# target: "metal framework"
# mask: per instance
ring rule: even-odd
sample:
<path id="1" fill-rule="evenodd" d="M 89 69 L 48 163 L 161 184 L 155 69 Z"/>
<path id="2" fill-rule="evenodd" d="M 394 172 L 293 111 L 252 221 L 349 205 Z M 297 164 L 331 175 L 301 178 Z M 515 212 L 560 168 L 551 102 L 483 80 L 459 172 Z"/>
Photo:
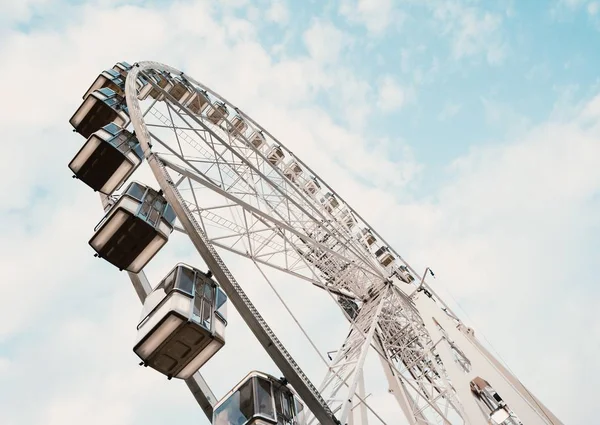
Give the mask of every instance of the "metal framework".
<path id="1" fill-rule="evenodd" d="M 426 283 L 376 231 L 305 163 L 257 123 L 221 96 L 177 69 L 154 62 L 139 62 L 129 71 L 125 85 L 126 102 L 132 127 L 143 149 L 145 158 L 167 200 L 174 209 L 179 223 L 177 229 L 188 236 L 250 329 L 312 413 L 308 423 L 366 425 L 369 417 L 385 423 L 365 398 L 363 369 L 368 352 L 378 355 L 385 373 L 388 387 L 409 425 L 510 423 L 558 425 L 562 423 L 477 341 L 472 330 L 467 328 Z M 328 292 L 350 323 L 349 335 L 329 365 L 327 374 L 317 390 L 253 305 L 219 255 L 219 251 L 230 252 L 285 273 Z M 216 398 L 197 372 L 187 383 L 209 418 Z M 159 74 L 167 79 L 176 77 L 190 94 L 185 100 L 168 85 L 161 87 L 152 76 Z M 130 276 L 141 301 L 150 289 L 143 274 Z M 152 100 L 139 101 L 140 80 L 151 85 L 155 93 Z M 485 380 L 490 389 L 478 391 L 477 378 Z M 509 416 L 501 422 L 492 422 L 499 417 L 499 408 Z M 496 405 L 485 401 L 484 393 L 496 400 Z"/>

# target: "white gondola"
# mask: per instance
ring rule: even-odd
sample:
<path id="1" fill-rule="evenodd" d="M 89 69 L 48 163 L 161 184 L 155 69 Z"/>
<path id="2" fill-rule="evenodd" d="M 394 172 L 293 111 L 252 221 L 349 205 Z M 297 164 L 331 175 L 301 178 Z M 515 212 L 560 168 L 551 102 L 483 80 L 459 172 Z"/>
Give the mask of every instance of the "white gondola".
<path id="1" fill-rule="evenodd" d="M 127 111 L 123 98 L 107 87 L 95 91 L 88 96 L 77 110 L 70 120 L 71 124 L 75 130 L 87 139 L 90 135 L 104 126 L 112 122 L 121 128 L 128 119 Z"/>
<path id="2" fill-rule="evenodd" d="M 341 214 L 340 216 L 340 220 L 345 226 L 347 228 L 350 230 L 353 229 L 356 224 L 356 221 L 351 212 L 346 209 L 344 209 Z"/>
<path id="3" fill-rule="evenodd" d="M 401 280 L 406 283 L 410 283 L 414 281 L 415 279 L 413 275 L 409 272 L 408 268 L 404 265 L 399 265 L 401 266 L 395 267 L 393 269 L 393 273 Z"/>
<path id="4" fill-rule="evenodd" d="M 283 160 L 285 156 L 285 155 L 281 147 L 276 145 L 271 148 L 267 154 L 267 158 L 268 162 L 275 166 L 279 165 Z"/>
<path id="5" fill-rule="evenodd" d="M 364 244 L 365 243 L 369 248 L 373 243 L 377 242 L 375 237 L 372 233 L 370 229 L 366 228 L 365 228 L 363 229 L 362 229 L 360 237 Z"/>
<path id="6" fill-rule="evenodd" d="M 113 69 L 109 69 L 104 71 L 98 76 L 94 82 L 86 92 L 83 96 L 83 99 L 87 98 L 93 92 L 102 88 L 107 87 L 109 88 L 119 95 L 124 97 L 125 87 L 125 78 L 117 71 Z"/>
<path id="7" fill-rule="evenodd" d="M 389 252 L 389 248 L 386 246 L 381 246 L 375 253 L 375 255 L 382 266 L 386 267 L 391 264 L 394 260 L 394 259 L 393 255 Z"/>
<path id="8" fill-rule="evenodd" d="M 143 158 L 143 151 L 136 137 L 128 131 L 111 122 L 89 136 L 85 144 L 70 163 L 69 167 L 76 177 L 96 191 L 109 195 L 124 183 L 141 163 Z"/>
<path id="9" fill-rule="evenodd" d="M 306 421 L 304 413 L 304 407 L 297 395 L 285 382 L 265 373 L 254 371 L 249 374 L 215 405 L 212 424 L 217 425 L 305 425 Z"/>
<path id="10" fill-rule="evenodd" d="M 132 182 L 95 228 L 95 233 L 89 243 L 96 252 L 98 257 L 103 258 L 121 270 L 126 270 L 137 274 L 166 243 L 174 225 L 175 217 L 173 210 L 160 193 L 140 183 Z"/>
<path id="11" fill-rule="evenodd" d="M 302 173 L 303 171 L 299 164 L 294 160 L 293 160 L 288 163 L 284 169 L 283 173 L 286 178 L 293 182 L 296 182 L 298 178 Z"/>
<path id="12" fill-rule="evenodd" d="M 256 131 L 251 134 L 248 140 L 249 140 L 251 144 L 255 149 L 260 150 L 266 145 L 266 140 L 262 132 L 258 131 Z"/>
<path id="13" fill-rule="evenodd" d="M 228 131 L 235 137 L 243 136 L 247 129 L 248 129 L 248 125 L 242 117 L 238 115 L 237 115 L 232 118 Z"/>
<path id="14" fill-rule="evenodd" d="M 169 92 L 173 86 L 170 76 L 166 73 L 157 71 L 149 75 L 151 81 L 159 87 L 152 87 L 149 92 L 149 96 L 158 101 L 164 100 L 165 96 L 164 92 Z"/>
<path id="15" fill-rule="evenodd" d="M 193 113 L 197 115 L 200 115 L 202 111 L 206 106 L 209 102 L 206 92 L 202 91 L 203 92 L 194 92 L 193 94 L 187 101 L 184 105 Z"/>
<path id="16" fill-rule="evenodd" d="M 332 213 L 340 204 L 336 197 L 331 192 L 327 192 L 320 200 L 321 203 L 324 207 L 327 212 Z"/>
<path id="17" fill-rule="evenodd" d="M 177 101 L 183 105 L 187 102 L 187 100 L 191 98 L 195 92 L 181 77 L 175 77 L 171 79 L 172 86 L 169 91 L 169 94 Z"/>
<path id="18" fill-rule="evenodd" d="M 201 271 L 184 264 L 178 264 L 156 287 L 145 299 L 134 351 L 142 360 L 142 364 L 153 368 L 170 378 L 187 379 L 203 366 L 210 358 L 224 346 L 225 339 L 227 297 L 214 280 Z"/>
<path id="19" fill-rule="evenodd" d="M 320 185 L 316 179 L 315 177 L 311 177 L 304 185 L 304 188 L 303 188 L 305 192 L 313 196 L 317 194 L 317 193 L 320 189 Z"/>
<path id="20" fill-rule="evenodd" d="M 129 63 L 125 62 L 119 62 L 114 65 L 112 69 L 120 74 L 123 78 L 124 79 L 127 77 L 128 73 L 132 68 L 132 67 Z"/>
<path id="21" fill-rule="evenodd" d="M 211 122 L 216 125 L 220 125 L 228 115 L 228 111 L 224 102 L 217 101 L 213 104 L 207 104 L 205 108 L 205 112 L 207 119 Z"/>
<path id="22" fill-rule="evenodd" d="M 148 96 L 151 90 L 152 90 L 152 86 L 148 82 L 142 75 L 138 75 L 136 85 L 138 92 L 138 100 L 145 100 Z M 124 92 L 124 84 L 126 80 L 128 74 L 132 67 L 129 63 L 125 62 L 117 62 L 110 71 L 118 73 L 121 77 L 123 81 L 123 94 Z"/>
<path id="23" fill-rule="evenodd" d="M 154 89 L 152 85 L 150 84 L 148 79 L 139 74 L 136 82 L 137 90 L 137 98 L 141 101 L 146 100 L 150 94 Z"/>
<path id="24" fill-rule="evenodd" d="M 475 377 L 470 383 L 471 390 L 483 410 L 489 412 L 489 423 L 493 425 L 521 425 L 521 423 L 496 391 L 491 386 L 487 381 L 480 377 Z"/>

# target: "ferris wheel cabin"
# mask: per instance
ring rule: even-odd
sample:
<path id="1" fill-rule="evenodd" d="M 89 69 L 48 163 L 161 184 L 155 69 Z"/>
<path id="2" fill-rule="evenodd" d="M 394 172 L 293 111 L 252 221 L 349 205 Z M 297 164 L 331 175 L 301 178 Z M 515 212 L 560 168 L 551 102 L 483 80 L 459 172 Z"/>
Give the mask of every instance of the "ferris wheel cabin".
<path id="1" fill-rule="evenodd" d="M 158 101 L 162 101 L 165 97 L 164 92 L 169 92 L 173 86 L 173 84 L 170 80 L 169 76 L 165 73 L 160 71 L 156 71 L 149 74 L 147 78 L 158 87 L 154 87 L 152 84 L 148 84 L 153 88 L 149 89 L 148 95 L 154 99 Z"/>
<path id="2" fill-rule="evenodd" d="M 93 133 L 109 123 L 113 122 L 118 126 L 122 127 L 128 119 L 123 98 L 110 89 L 105 87 L 95 91 L 86 98 L 70 120 L 71 124 L 78 133 L 87 138 Z"/>
<path id="3" fill-rule="evenodd" d="M 401 265 L 397 267 L 393 267 L 393 269 L 392 273 L 405 283 L 410 283 L 414 281 L 415 279 L 413 275 L 409 272 L 408 268 L 404 265 Z"/>
<path id="4" fill-rule="evenodd" d="M 74 176 L 95 190 L 107 195 L 111 194 L 127 180 L 141 163 L 143 158 L 143 152 L 137 138 L 131 133 L 113 123 L 109 123 L 97 131 L 91 134 L 84 145 L 70 163 L 69 168 L 73 171 Z"/>
<path id="5" fill-rule="evenodd" d="M 393 255 L 389 252 L 389 248 L 386 246 L 381 246 L 375 253 L 375 255 L 382 266 L 386 267 L 391 264 L 394 260 L 394 259 Z"/>
<path id="6" fill-rule="evenodd" d="M 186 101 L 190 99 L 193 96 L 194 92 L 186 83 L 181 77 L 175 77 L 171 79 L 173 86 L 169 91 L 169 94 L 177 101 L 185 106 Z"/>
<path id="7" fill-rule="evenodd" d="M 478 376 L 470 382 L 470 387 L 478 402 L 484 411 L 489 412 L 489 423 L 493 425 L 521 425 L 521 423 L 512 412 L 500 396 L 486 380 Z"/>
<path id="8" fill-rule="evenodd" d="M 284 176 L 293 182 L 296 182 L 298 178 L 302 173 L 303 171 L 299 164 L 294 160 L 293 160 L 288 163 L 283 172 Z"/>
<path id="9" fill-rule="evenodd" d="M 297 396 L 290 387 L 280 380 L 261 372 L 254 371 L 249 374 L 238 384 L 221 400 L 215 405 L 212 424 L 217 425 L 305 425 L 304 407 Z"/>
<path id="10" fill-rule="evenodd" d="M 228 115 L 229 113 L 225 104 L 221 101 L 217 101 L 213 104 L 208 104 L 205 108 L 206 112 L 206 116 L 209 121 L 215 125 L 220 125 Z"/>
<path id="11" fill-rule="evenodd" d="M 376 242 L 376 238 L 375 237 L 372 233 L 370 229 L 366 228 L 363 228 L 361 232 L 361 239 L 366 246 L 369 247 L 375 243 Z"/>
<path id="12" fill-rule="evenodd" d="M 125 87 L 125 78 L 117 71 L 113 69 L 109 69 L 104 71 L 98 76 L 94 82 L 86 92 L 83 97 L 84 100 L 88 96 L 95 91 L 106 87 L 112 90 L 117 94 L 124 97 Z"/>
<path id="13" fill-rule="evenodd" d="M 248 126 L 244 119 L 241 116 L 237 115 L 232 118 L 232 119 L 228 129 L 229 133 L 235 137 L 238 137 L 244 135 L 244 134 L 248 128 Z"/>
<path id="14" fill-rule="evenodd" d="M 267 154 L 267 158 L 268 162 L 275 166 L 279 165 L 284 159 L 285 155 L 281 147 L 276 145 L 271 148 Z"/>
<path id="15" fill-rule="evenodd" d="M 318 182 L 315 177 L 311 177 L 304 185 L 304 191 L 309 194 L 315 196 L 320 189 L 320 185 Z"/>
<path id="16" fill-rule="evenodd" d="M 344 209 L 341 215 L 341 221 L 350 231 L 356 224 L 356 220 L 348 209 Z"/>
<path id="17" fill-rule="evenodd" d="M 173 210 L 160 193 L 140 183 L 132 182 L 122 194 L 118 200 L 110 209 L 100 223 L 96 226 L 95 233 L 89 243 L 100 258 L 103 258 L 121 270 L 138 273 L 166 243 L 173 228 L 176 217 Z"/>
<path id="18" fill-rule="evenodd" d="M 194 92 L 192 96 L 188 99 L 185 105 L 190 111 L 197 115 L 200 115 L 202 110 L 203 110 L 209 102 L 207 97 L 206 92 L 202 91 L 203 92 Z"/>
<path id="19" fill-rule="evenodd" d="M 123 78 L 125 80 L 127 76 L 132 67 L 129 63 L 125 62 L 118 62 L 113 66 L 112 70 L 113 70 L 119 73 Z"/>
<path id="20" fill-rule="evenodd" d="M 184 264 L 178 264 L 156 287 L 145 299 L 134 351 L 142 360 L 144 365 L 149 366 L 170 378 L 174 377 L 184 379 L 189 378 L 217 352 L 224 346 L 225 338 L 227 297 L 215 281 L 199 270 Z"/>
<path id="21" fill-rule="evenodd" d="M 252 145 L 255 149 L 260 150 L 266 144 L 266 140 L 262 132 L 256 131 L 250 135 L 249 140 Z"/>
<path id="22" fill-rule="evenodd" d="M 335 209 L 340 205 L 339 202 L 335 196 L 331 192 L 327 192 L 320 200 L 321 203 L 324 207 L 327 212 L 332 213 L 334 209 Z"/>

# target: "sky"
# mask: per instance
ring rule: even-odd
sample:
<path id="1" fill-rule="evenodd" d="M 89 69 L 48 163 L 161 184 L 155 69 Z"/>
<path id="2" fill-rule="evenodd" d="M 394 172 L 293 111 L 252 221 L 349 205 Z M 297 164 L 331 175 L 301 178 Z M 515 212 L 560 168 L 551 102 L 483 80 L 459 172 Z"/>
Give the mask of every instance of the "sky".
<path id="1" fill-rule="evenodd" d="M 168 381 L 155 371 L 139 367 L 132 349 L 141 306 L 125 275 L 95 257 L 87 242 L 102 214 L 97 195 L 72 178 L 67 166 L 83 142 L 67 123 L 96 74 L 118 61 L 154 60 L 179 68 L 234 102 L 303 159 L 391 243 L 419 271 L 430 265 L 437 277 L 430 283 L 530 389 L 566 424 L 594 424 L 600 351 L 599 280 L 595 269 L 600 257 L 600 1 L 560 0 L 537 2 L 458 0 L 342 0 L 338 1 L 228 0 L 143 1 L 139 0 L 0 0 L 0 91 L 5 99 L 0 117 L 2 133 L 0 221 L 0 267 L 5 277 L 0 283 L 0 422 L 4 425 L 65 425 L 86 424 L 147 425 L 182 422 L 208 423 L 182 382 Z M 266 272 L 323 353 L 337 348 L 348 330 L 332 302 L 317 289 L 272 272 Z M 258 368 L 277 376 L 278 372 L 231 308 L 226 347 L 201 370 L 219 399 L 249 371 Z M 320 382 L 324 369 L 269 288 L 239 258 L 224 256 L 238 280 L 313 381 Z M 154 283 L 179 260 L 203 265 L 182 235 L 175 235 L 146 271 Z M 381 375 L 374 369 L 368 379 L 373 403 L 393 423 L 402 423 Z"/>

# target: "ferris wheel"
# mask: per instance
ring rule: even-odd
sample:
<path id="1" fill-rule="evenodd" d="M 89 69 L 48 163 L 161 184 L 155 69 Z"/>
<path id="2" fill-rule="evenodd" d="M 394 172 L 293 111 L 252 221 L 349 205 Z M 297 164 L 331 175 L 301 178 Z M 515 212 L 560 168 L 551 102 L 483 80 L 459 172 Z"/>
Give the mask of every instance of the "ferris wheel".
<path id="1" fill-rule="evenodd" d="M 155 62 L 119 63 L 97 76 L 71 120 L 74 130 L 87 139 L 69 166 L 77 178 L 101 194 L 105 214 L 89 242 L 97 256 L 127 272 L 144 307 L 134 350 L 144 364 L 172 378 L 183 378 L 213 424 L 349 424 L 386 423 L 367 399 L 363 370 L 368 352 L 377 354 L 390 392 L 407 424 L 562 424 L 558 419 L 491 354 L 424 280 L 430 269 L 421 276 L 334 189 L 282 143 L 232 103 L 180 70 Z M 310 380 L 255 307 L 221 257 L 222 252 L 232 253 L 318 287 L 333 299 L 349 324 L 349 334 L 327 366 L 327 373 L 317 385 Z M 198 370 L 225 345 L 226 305 L 231 303 L 285 378 L 278 379 L 260 372 L 252 372 L 218 402 Z M 181 263 L 153 288 L 142 269 L 167 242 L 172 231 L 186 234 L 208 267 L 206 271 Z M 141 162 L 147 161 L 157 185 L 147 185 L 130 180 Z"/>

